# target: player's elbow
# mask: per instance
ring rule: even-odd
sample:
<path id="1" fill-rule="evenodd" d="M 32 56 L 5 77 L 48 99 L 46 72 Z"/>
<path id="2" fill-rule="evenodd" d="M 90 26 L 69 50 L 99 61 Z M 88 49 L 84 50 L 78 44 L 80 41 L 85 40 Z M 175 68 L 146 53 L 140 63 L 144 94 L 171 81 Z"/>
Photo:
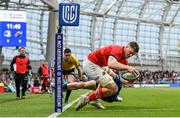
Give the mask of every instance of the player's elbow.
<path id="1" fill-rule="evenodd" d="M 108 67 L 112 69 L 114 69 L 116 65 L 117 64 L 113 61 L 108 61 Z"/>

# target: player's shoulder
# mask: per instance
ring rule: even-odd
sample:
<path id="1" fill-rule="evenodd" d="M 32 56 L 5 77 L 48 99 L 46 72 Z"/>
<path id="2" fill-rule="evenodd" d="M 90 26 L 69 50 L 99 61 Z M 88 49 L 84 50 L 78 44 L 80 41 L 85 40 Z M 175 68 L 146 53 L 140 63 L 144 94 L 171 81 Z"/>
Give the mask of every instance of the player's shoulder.
<path id="1" fill-rule="evenodd" d="M 77 59 L 77 57 L 73 54 L 71 54 L 71 58 L 73 59 Z"/>
<path id="2" fill-rule="evenodd" d="M 20 55 L 16 55 L 12 58 L 16 58 Z"/>
<path id="3" fill-rule="evenodd" d="M 73 54 L 71 54 L 71 61 L 78 62 L 78 61 L 77 57 Z"/>
<path id="4" fill-rule="evenodd" d="M 118 45 L 113 45 L 112 47 L 116 49 L 124 49 L 125 47 L 126 46 Z"/>
<path id="5" fill-rule="evenodd" d="M 20 55 L 16 55 L 12 58 L 14 59 L 18 59 L 16 58 L 20 57 Z"/>
<path id="6" fill-rule="evenodd" d="M 117 45 L 113 45 L 111 49 L 111 54 L 114 55 L 114 56 L 119 58 L 120 57 L 123 55 L 124 47 L 125 46 Z"/>

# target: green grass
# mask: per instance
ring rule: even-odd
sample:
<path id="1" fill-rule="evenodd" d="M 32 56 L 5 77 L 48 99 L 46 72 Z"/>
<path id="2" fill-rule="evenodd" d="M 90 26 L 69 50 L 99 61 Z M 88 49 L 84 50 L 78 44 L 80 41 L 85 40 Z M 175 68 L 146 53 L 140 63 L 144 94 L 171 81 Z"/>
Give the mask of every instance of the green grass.
<path id="1" fill-rule="evenodd" d="M 60 115 L 59 117 L 90 117 L 88 116 L 97 117 L 180 117 L 180 88 L 130 88 L 125 88 L 121 90 L 121 95 L 123 98 L 123 102 L 119 103 L 115 102 L 116 103 L 110 103 L 102 102 L 102 103 L 106 108 L 107 109 L 103 110 L 96 109 L 89 105 L 85 106 L 84 108 L 77 112 L 75 110 L 74 106 L 69 109 L 65 112 Z"/>
<path id="2" fill-rule="evenodd" d="M 34 117 L 46 117 L 50 115 L 50 114 L 54 112 L 54 105 L 53 107 L 54 102 L 54 98 L 49 96 L 48 94 L 27 94 L 26 99 L 18 100 L 15 99 L 15 93 L 6 93 L 4 94 L 0 94 L 0 117 Z"/>
<path id="3" fill-rule="evenodd" d="M 102 102 L 102 104 L 107 108 L 104 110 L 96 109 L 92 106 L 88 105 L 81 109 L 80 111 L 76 112 L 75 110 L 75 106 L 70 107 L 70 108 L 63 113 L 58 116 L 61 117 L 132 117 L 180 117 L 180 88 L 123 88 L 121 92 L 121 96 L 123 97 L 123 102 L 119 103 L 119 102 L 110 103 Z M 27 94 L 27 96 L 25 100 L 15 100 L 15 93 L 7 93 L 3 94 L 0 94 L 0 117 L 47 117 L 53 113 L 54 111 L 54 98 L 49 96 L 49 94 Z M 85 93 L 87 91 L 80 91 L 74 90 L 70 100 L 74 100 L 81 94 Z"/>

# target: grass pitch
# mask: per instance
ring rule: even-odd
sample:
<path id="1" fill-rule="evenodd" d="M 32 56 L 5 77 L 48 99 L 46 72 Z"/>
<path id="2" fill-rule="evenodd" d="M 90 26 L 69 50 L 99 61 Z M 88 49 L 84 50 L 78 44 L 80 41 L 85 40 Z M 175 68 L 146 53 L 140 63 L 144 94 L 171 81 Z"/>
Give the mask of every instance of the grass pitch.
<path id="1" fill-rule="evenodd" d="M 102 104 L 107 108 L 104 110 L 96 109 L 92 106 L 88 105 L 81 109 L 80 111 L 76 112 L 74 107 L 72 107 L 65 112 L 61 114 L 61 117 L 65 116 L 72 117 L 72 116 L 77 117 L 90 117 L 88 116 L 97 117 L 180 117 L 180 88 L 123 88 L 121 92 L 121 95 L 123 99 L 123 102 L 119 103 L 119 102 L 110 103 L 102 102 Z"/>
<path id="2" fill-rule="evenodd" d="M 54 98 L 49 96 L 48 94 L 28 94 L 26 95 L 26 99 L 16 100 L 15 97 L 16 96 L 15 93 L 3 93 L 5 94 L 0 94 L 0 117 L 37 117 L 46 117 L 50 114 L 54 112 L 54 105 L 53 107 L 54 102 Z"/>
<path id="3" fill-rule="evenodd" d="M 115 103 L 100 102 L 107 108 L 104 110 L 97 109 L 92 106 L 88 105 L 83 108 L 79 111 L 75 111 L 75 106 L 70 107 L 70 108 L 58 116 L 59 117 L 180 117 L 180 88 L 123 88 L 120 94 L 122 95 L 119 95 L 123 98 L 123 102 L 113 102 Z M 50 97 L 49 94 L 27 94 L 27 96 L 25 100 L 15 100 L 15 93 L 3 93 L 5 94 L 0 94 L 0 117 L 47 117 L 53 113 L 54 111 L 54 97 Z M 81 90 L 79 91 L 76 90 L 72 92 L 72 96 L 70 97 L 70 101 L 75 100 L 79 95 L 84 93 L 88 91 Z"/>

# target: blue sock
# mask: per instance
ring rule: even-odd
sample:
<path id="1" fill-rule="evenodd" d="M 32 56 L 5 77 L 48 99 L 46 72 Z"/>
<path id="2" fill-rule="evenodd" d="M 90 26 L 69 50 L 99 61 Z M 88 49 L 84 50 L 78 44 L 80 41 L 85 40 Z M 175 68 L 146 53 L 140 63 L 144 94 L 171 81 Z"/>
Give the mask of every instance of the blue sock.
<path id="1" fill-rule="evenodd" d="M 67 89 L 67 84 L 66 83 L 62 85 L 62 89 L 65 90 Z"/>

